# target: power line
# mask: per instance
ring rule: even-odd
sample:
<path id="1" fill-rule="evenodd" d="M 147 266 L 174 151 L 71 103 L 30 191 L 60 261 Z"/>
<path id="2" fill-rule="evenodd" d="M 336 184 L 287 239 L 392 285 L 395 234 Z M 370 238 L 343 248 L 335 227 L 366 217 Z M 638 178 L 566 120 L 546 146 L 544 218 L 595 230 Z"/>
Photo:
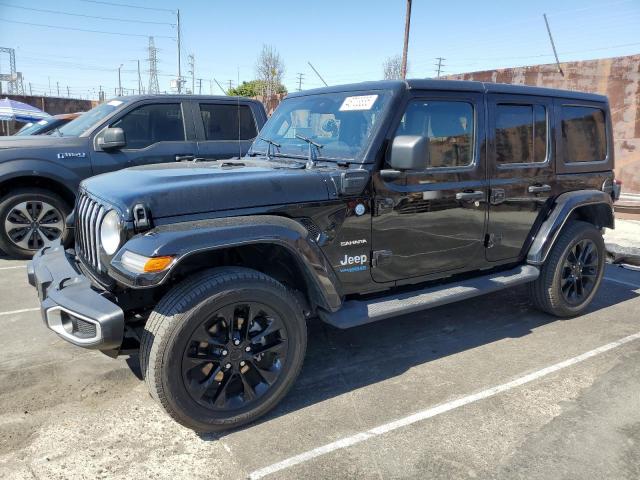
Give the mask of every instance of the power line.
<path id="1" fill-rule="evenodd" d="M 140 20 L 120 18 L 89 15 L 54 10 L 34 8 L 8 4 L 4 3 L 0 3 L 1 6 L 44 13 L 48 13 L 71 16 L 77 17 L 98 19 L 112 21 L 135 23 L 163 25 L 167 25 L 171 26 L 174 24 L 167 22 L 159 22 Z"/>
<path id="2" fill-rule="evenodd" d="M 91 3 L 107 5 L 114 6 L 130 8 L 147 10 L 160 11 L 175 13 L 175 11 L 170 9 L 157 8 L 149 7 L 134 5 L 119 3 L 111 2 L 96 0 L 80 0 L 87 3 Z"/>
<path id="3" fill-rule="evenodd" d="M 148 35 L 140 34 L 127 33 L 117 32 L 110 32 L 95 30 L 75 28 L 73 27 L 55 26 L 53 25 L 41 24 L 4 19 L 0 18 L 0 21 L 5 22 L 46 28 L 61 29 L 67 31 L 71 30 L 76 31 L 91 33 L 105 34 L 112 35 L 124 36 L 137 37 L 148 37 Z M 170 36 L 162 36 L 160 35 L 155 38 L 161 38 L 174 39 Z"/>

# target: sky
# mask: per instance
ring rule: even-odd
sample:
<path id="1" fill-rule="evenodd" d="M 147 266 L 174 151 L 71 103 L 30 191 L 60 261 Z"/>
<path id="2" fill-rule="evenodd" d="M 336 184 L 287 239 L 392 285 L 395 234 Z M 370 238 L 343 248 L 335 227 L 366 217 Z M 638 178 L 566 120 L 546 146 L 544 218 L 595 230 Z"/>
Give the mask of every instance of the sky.
<path id="1" fill-rule="evenodd" d="M 195 57 L 195 78 L 202 78 L 202 94 L 222 94 L 214 79 L 226 86 L 255 78 L 255 60 L 264 44 L 272 45 L 280 54 L 286 67 L 284 82 L 290 91 L 298 89 L 298 73 L 303 74 L 302 89 L 319 87 L 323 84 L 307 63 L 312 63 L 330 85 L 382 79 L 382 64 L 387 57 L 402 53 L 406 0 L 262 0 L 225 1 L 127 0 L 0 0 L 0 46 L 15 48 L 17 70 L 23 72 L 25 89 L 34 93 L 66 96 L 67 86 L 72 97 L 95 98 L 100 87 L 111 97 L 118 85 L 118 68 L 121 64 L 122 88 L 138 89 L 137 59 L 141 65 L 143 86 L 148 85 L 148 36 L 153 35 L 158 49 L 160 91 L 170 91 L 170 80 L 177 75 L 176 9 L 180 9 L 182 32 L 182 75 L 189 77 L 188 54 Z M 533 1 L 413 0 L 409 53 L 409 78 L 435 77 L 436 57 L 443 57 L 443 74 L 554 62 L 542 14 L 547 14 L 561 62 L 640 53 L 640 0 L 539 0 Z M 8 71 L 8 56 L 0 53 L 0 74 Z"/>

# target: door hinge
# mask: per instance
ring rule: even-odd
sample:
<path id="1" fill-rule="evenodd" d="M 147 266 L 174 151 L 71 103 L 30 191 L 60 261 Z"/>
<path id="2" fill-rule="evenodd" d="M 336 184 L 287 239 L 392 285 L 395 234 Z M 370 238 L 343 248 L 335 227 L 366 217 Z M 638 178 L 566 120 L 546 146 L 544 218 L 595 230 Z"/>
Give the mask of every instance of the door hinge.
<path id="1" fill-rule="evenodd" d="M 372 254 L 372 262 L 371 260 L 372 267 L 377 267 L 382 265 L 386 263 L 391 259 L 392 255 L 392 251 L 388 250 L 381 250 L 379 251 L 374 251 Z"/>
<path id="2" fill-rule="evenodd" d="M 394 202 L 392 198 L 377 198 L 375 201 L 375 215 L 378 216 L 392 212 L 394 207 Z"/>

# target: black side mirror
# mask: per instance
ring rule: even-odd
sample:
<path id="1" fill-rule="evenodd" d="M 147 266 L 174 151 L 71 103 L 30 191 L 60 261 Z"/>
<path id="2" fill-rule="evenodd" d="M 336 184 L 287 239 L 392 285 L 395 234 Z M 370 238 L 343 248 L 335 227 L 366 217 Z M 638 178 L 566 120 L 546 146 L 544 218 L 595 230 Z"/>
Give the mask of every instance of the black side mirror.
<path id="1" fill-rule="evenodd" d="M 429 139 L 425 136 L 417 136 L 401 135 L 394 138 L 391 148 L 389 164 L 392 168 L 399 170 L 424 170 L 429 164 Z"/>
<path id="2" fill-rule="evenodd" d="M 101 140 L 98 145 L 104 150 L 117 149 L 122 148 L 126 146 L 126 141 L 125 134 L 122 128 L 116 127 L 111 127 L 104 130 Z"/>

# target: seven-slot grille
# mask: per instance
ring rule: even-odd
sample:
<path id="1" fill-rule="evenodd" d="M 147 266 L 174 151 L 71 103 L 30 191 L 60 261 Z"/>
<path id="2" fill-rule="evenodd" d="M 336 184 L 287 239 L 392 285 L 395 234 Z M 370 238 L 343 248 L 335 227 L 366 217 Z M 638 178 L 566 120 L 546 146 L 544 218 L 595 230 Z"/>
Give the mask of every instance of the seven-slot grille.
<path id="1" fill-rule="evenodd" d="M 103 271 L 100 259 L 100 248 L 99 231 L 101 222 L 108 210 L 97 202 L 89 197 L 85 193 L 81 193 L 76 204 L 75 236 L 76 242 L 76 253 L 89 265 L 99 271 Z"/>

